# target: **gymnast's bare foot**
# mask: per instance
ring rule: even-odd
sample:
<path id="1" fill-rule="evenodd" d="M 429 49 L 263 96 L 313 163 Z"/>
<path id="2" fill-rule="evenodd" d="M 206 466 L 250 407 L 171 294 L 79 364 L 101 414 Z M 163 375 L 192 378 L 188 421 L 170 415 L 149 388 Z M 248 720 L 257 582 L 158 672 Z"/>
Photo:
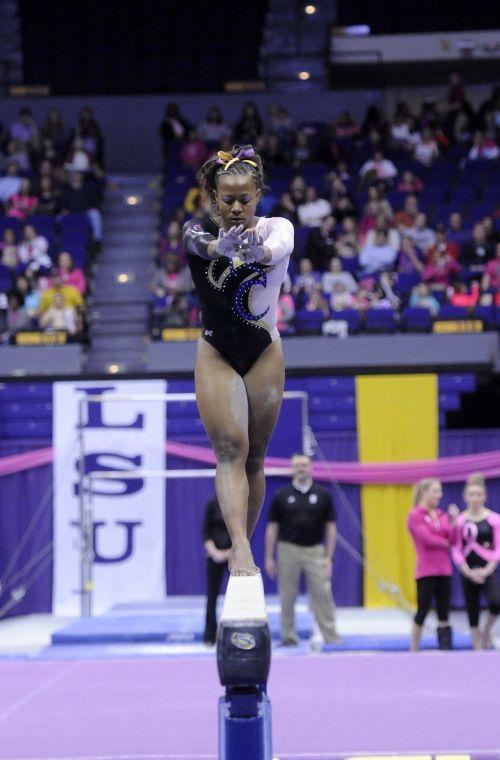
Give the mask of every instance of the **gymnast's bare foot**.
<path id="1" fill-rule="evenodd" d="M 258 574 L 259 570 L 255 564 L 249 542 L 247 541 L 240 544 L 233 544 L 232 548 L 231 548 L 228 562 L 229 566 L 230 574 L 236 576 L 246 576 Z"/>

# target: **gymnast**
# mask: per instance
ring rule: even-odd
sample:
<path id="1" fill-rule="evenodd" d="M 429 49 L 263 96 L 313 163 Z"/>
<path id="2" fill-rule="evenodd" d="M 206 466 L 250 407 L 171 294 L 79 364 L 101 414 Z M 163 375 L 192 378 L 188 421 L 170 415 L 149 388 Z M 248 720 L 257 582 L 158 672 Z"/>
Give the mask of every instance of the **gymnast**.
<path id="1" fill-rule="evenodd" d="M 202 191 L 210 202 L 210 212 L 206 219 L 188 221 L 183 227 L 183 241 L 202 312 L 202 336 L 198 342 L 195 374 L 196 396 L 200 415 L 216 455 L 216 492 L 231 540 L 229 567 L 232 576 L 250 576 L 258 573 L 250 546 L 250 540 L 263 504 L 265 492 L 264 460 L 270 439 L 278 418 L 284 387 L 284 361 L 280 337 L 276 326 L 278 298 L 294 243 L 293 225 L 284 218 L 256 217 L 255 213 L 264 185 L 262 162 L 251 146 L 234 146 L 231 152 L 220 151 L 202 165 L 197 176 Z"/>
<path id="2" fill-rule="evenodd" d="M 500 611 L 500 583 L 496 571 L 500 558 L 500 516 L 485 506 L 487 495 L 484 478 L 481 473 L 474 473 L 467 479 L 464 491 L 464 499 L 467 506 L 457 519 L 457 537 L 452 549 L 452 557 L 461 572 L 461 579 L 474 649 L 493 648 L 491 633 L 493 625 Z M 483 630 L 479 631 L 480 599 L 483 592 L 488 604 L 488 612 Z"/>
<path id="3" fill-rule="evenodd" d="M 417 607 L 412 629 L 410 650 L 415 652 L 419 649 L 423 626 L 433 600 L 435 601 L 438 620 L 437 635 L 439 649 L 448 650 L 452 648 L 452 631 L 449 622 L 449 614 L 451 591 L 452 564 L 450 557 L 450 548 L 456 537 L 456 520 L 458 508 L 451 504 L 447 514 L 438 508 L 442 495 L 442 488 L 439 479 L 427 478 L 417 482 L 414 493 L 414 505 L 408 517 L 408 528 L 415 545 L 417 561 L 416 565 Z"/>

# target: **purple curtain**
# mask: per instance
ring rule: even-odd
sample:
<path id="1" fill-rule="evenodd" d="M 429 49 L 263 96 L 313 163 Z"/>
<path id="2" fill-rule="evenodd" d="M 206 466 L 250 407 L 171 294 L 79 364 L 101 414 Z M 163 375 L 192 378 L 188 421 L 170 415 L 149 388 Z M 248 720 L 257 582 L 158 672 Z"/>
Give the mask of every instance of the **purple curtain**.
<path id="1" fill-rule="evenodd" d="M 0 478 L 0 576 L 3 586 L 0 598 L 0 607 L 10 604 L 12 590 L 27 587 L 25 597 L 12 607 L 8 614 L 22 614 L 51 611 L 52 570 L 50 541 L 52 537 L 52 467 L 42 466 L 34 469 Z M 168 594 L 203 594 L 205 587 L 205 565 L 201 527 L 205 503 L 213 495 L 212 479 L 191 479 L 167 480 L 166 529 L 166 567 Z M 360 527 L 360 494 L 358 486 L 332 484 L 330 488 L 337 511 L 339 532 L 353 550 L 362 554 L 362 537 Z M 335 597 L 338 605 L 362 605 L 362 566 L 340 542 L 335 555 L 333 583 Z M 449 456 L 500 449 L 500 431 L 442 431 L 440 437 L 440 456 Z M 354 461 L 358 458 L 356 433 L 318 434 L 318 458 L 340 461 Z M 288 483 L 287 479 L 269 478 L 264 508 L 253 541 L 257 563 L 263 564 L 263 541 L 267 512 L 274 491 Z M 0 457 L 32 450 L 34 442 L 18 442 L 14 444 L 0 443 Z M 449 484 L 444 487 L 444 505 L 454 500 L 462 507 L 462 484 Z M 500 512 L 500 479 L 489 481 L 489 507 Z M 39 517 L 23 549 L 13 563 L 12 558 L 38 510 Z M 463 599 L 459 582 L 455 577 L 452 597 L 454 606 L 463 607 Z M 194 464 L 168 457 L 169 468 L 192 468 Z M 276 586 L 265 577 L 266 592 L 275 592 Z M 36 449 L 50 442 L 36 440 Z M 37 557 L 39 561 L 26 570 L 28 563 Z M 294 440 L 292 451 L 299 448 Z"/>
<path id="2" fill-rule="evenodd" d="M 52 605 L 52 535 L 53 531 L 52 478 L 52 465 L 47 465 L 0 478 L 0 610 L 2 615 L 17 615 L 40 612 L 50 612 Z M 0 443 L 0 457 L 18 454 L 44 446 L 50 446 L 50 442 L 37 440 L 35 447 L 32 442 Z M 22 599 L 13 603 L 25 591 Z"/>

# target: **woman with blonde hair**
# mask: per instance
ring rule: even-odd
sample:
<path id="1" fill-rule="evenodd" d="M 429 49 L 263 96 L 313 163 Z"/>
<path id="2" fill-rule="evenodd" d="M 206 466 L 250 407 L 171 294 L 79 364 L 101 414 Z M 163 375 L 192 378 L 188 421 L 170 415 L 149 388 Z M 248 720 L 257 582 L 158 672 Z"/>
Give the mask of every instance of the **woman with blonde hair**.
<path id="1" fill-rule="evenodd" d="M 464 499 L 467 507 L 457 518 L 457 534 L 452 550 L 453 560 L 460 570 L 463 590 L 474 649 L 492 648 L 492 628 L 500 611 L 500 583 L 496 571 L 500 558 L 500 516 L 486 507 L 487 492 L 483 475 L 479 473 L 473 473 L 468 477 L 464 490 Z M 481 598 L 483 592 L 488 604 L 488 611 L 483 631 L 479 629 L 480 608 Z"/>
<path id="2" fill-rule="evenodd" d="M 452 567 L 450 556 L 450 546 L 456 539 L 455 519 L 458 513 L 458 507 L 451 507 L 449 516 L 439 508 L 442 492 L 441 484 L 438 479 L 428 478 L 420 481 L 416 484 L 414 492 L 414 505 L 408 517 L 408 528 L 415 545 L 417 560 L 415 577 L 417 586 L 417 611 L 414 618 L 411 639 L 411 651 L 418 651 L 425 619 L 434 600 L 438 619 L 437 637 L 439 649 L 448 650 L 452 648 L 452 631 L 448 621 L 450 604 Z"/>

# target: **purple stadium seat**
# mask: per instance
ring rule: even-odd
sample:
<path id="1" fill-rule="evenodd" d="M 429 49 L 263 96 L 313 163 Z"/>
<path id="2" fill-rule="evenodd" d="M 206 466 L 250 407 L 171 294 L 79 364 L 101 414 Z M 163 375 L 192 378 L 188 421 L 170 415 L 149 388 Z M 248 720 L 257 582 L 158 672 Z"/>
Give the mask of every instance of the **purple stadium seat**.
<path id="1" fill-rule="evenodd" d="M 500 324 L 500 309 L 496 308 L 494 304 L 487 306 L 476 306 L 473 313 L 474 318 L 481 320 L 486 328 L 493 328 Z"/>
<path id="2" fill-rule="evenodd" d="M 476 389 L 476 378 L 474 374 L 475 373 L 452 374 L 443 373 L 438 376 L 438 388 L 439 392 L 458 392 L 462 393 L 469 392 L 474 392 Z"/>
<path id="3" fill-rule="evenodd" d="M 441 320 L 460 320 L 469 318 L 469 311 L 467 308 L 450 305 L 443 305 L 440 310 L 438 317 Z"/>
<path id="4" fill-rule="evenodd" d="M 355 334 L 359 333 L 360 329 L 360 316 L 359 312 L 355 309 L 346 309 L 344 310 L 336 311 L 332 311 L 331 314 L 332 319 L 345 320 L 348 324 L 348 329 L 350 334 Z"/>
<path id="5" fill-rule="evenodd" d="M 366 317 L 365 328 L 367 332 L 383 332 L 392 333 L 396 331 L 397 327 L 396 313 L 393 309 L 387 308 L 371 308 L 366 313 Z"/>
<path id="6" fill-rule="evenodd" d="M 304 309 L 297 312 L 295 319 L 295 326 L 298 334 L 304 334 L 317 335 L 321 334 L 321 330 L 324 320 L 324 316 L 322 310 L 308 311 Z"/>
<path id="7" fill-rule="evenodd" d="M 430 332 L 432 325 L 432 317 L 429 310 L 424 308 L 408 307 L 402 311 L 402 325 L 405 330 L 409 332 Z"/>

